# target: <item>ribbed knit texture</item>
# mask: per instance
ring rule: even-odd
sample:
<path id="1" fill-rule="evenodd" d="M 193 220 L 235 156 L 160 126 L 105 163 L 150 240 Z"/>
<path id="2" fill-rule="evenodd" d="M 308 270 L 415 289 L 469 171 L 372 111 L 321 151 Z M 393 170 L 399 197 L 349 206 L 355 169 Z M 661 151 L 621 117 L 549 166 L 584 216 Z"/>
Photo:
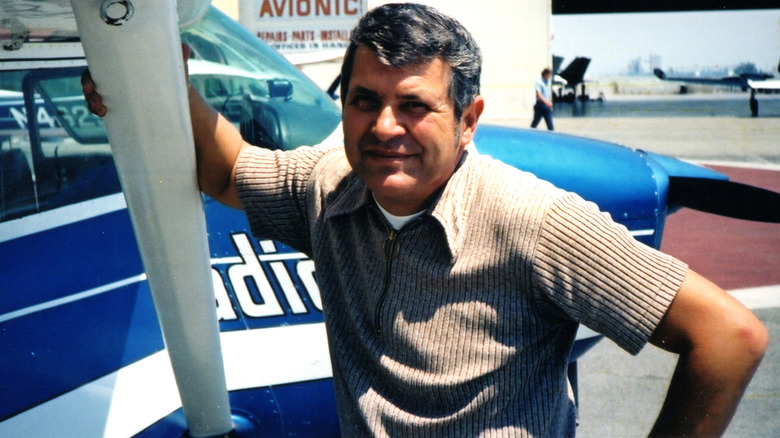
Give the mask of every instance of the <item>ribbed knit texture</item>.
<path id="1" fill-rule="evenodd" d="M 409 223 L 397 234 L 398 256 L 386 259 L 382 248 L 391 231 L 363 183 L 350 170 L 341 148 L 300 148 L 290 152 L 272 152 L 253 147 L 242 155 L 238 172 L 239 191 L 255 236 L 280 240 L 308 254 L 315 261 L 329 339 L 343 436 L 443 437 L 542 436 L 574 436 L 576 413 L 565 373 L 578 321 L 605 335 L 633 354 L 642 348 L 670 304 L 688 269 L 684 264 L 639 243 L 592 204 L 487 157 L 469 153 L 427 213 Z"/>

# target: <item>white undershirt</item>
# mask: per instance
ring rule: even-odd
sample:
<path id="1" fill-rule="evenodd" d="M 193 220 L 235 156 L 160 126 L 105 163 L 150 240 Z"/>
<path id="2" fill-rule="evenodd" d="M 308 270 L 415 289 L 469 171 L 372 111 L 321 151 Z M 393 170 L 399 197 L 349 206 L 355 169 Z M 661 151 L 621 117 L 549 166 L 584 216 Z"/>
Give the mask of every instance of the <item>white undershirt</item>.
<path id="1" fill-rule="evenodd" d="M 372 195 L 377 205 L 384 216 L 395 230 L 400 230 L 403 226 L 425 213 L 425 210 L 406 216 L 397 216 L 390 213 L 381 206 L 372 192 Z M 472 151 L 472 153 L 476 153 L 476 148 L 472 140 L 465 148 L 467 150 Z"/>
<path id="2" fill-rule="evenodd" d="M 410 215 L 404 216 L 400 216 L 394 215 L 385 210 L 374 197 L 377 205 L 381 212 L 395 230 L 400 230 L 403 226 L 409 222 L 425 213 L 425 210 Z"/>

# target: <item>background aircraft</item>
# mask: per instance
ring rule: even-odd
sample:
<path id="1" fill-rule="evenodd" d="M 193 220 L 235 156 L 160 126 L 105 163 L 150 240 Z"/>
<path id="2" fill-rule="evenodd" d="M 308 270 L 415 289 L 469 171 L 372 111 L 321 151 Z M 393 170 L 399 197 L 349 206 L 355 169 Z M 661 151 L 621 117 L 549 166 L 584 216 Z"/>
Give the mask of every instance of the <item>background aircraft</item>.
<path id="1" fill-rule="evenodd" d="M 750 90 L 749 105 L 752 117 L 757 117 L 759 112 L 759 102 L 755 95 L 759 92 L 780 92 L 780 79 L 774 79 L 773 75 L 758 73 L 743 73 L 739 75 L 719 78 L 685 77 L 668 76 L 663 70 L 656 68 L 654 71 L 655 76 L 662 80 L 718 86 L 738 87 L 744 91 Z M 778 64 L 778 72 L 780 72 L 780 64 Z"/>
<path id="2" fill-rule="evenodd" d="M 219 435 L 233 429 L 237 436 L 338 436 L 327 344 L 313 262 L 292 247 L 252 237 L 243 214 L 197 194 L 179 40 L 192 46 L 191 84 L 257 144 L 281 149 L 338 140 L 340 112 L 329 97 L 278 54 L 206 3 L 182 2 L 177 14 L 171 3 L 154 0 L 82 0 L 72 3 L 16 0 L 2 3 L 4 32 L 0 61 L 0 268 L 0 436 L 183 436 Z M 780 221 L 778 195 L 727 181 L 721 174 L 666 157 L 580 137 L 481 125 L 475 140 L 480 151 L 581 194 L 627 227 L 636 239 L 658 248 L 667 214 L 683 206 L 755 220 Z M 103 121 L 87 113 L 78 79 L 87 61 L 111 111 Z M 599 338 L 583 329 L 572 353 L 571 377 L 576 387 L 576 359 Z"/>
<path id="3" fill-rule="evenodd" d="M 563 70 L 559 70 L 563 60 L 561 57 L 554 56 L 553 59 L 553 86 L 558 86 L 558 92 L 553 94 L 554 102 L 560 102 L 573 103 L 578 99 L 577 94 L 577 86 L 580 85 L 580 93 L 579 100 L 583 102 L 587 101 L 589 97 L 586 92 L 585 74 L 590 63 L 591 59 L 584 57 L 577 57 L 568 64 Z M 567 89 L 572 91 L 566 93 Z"/>

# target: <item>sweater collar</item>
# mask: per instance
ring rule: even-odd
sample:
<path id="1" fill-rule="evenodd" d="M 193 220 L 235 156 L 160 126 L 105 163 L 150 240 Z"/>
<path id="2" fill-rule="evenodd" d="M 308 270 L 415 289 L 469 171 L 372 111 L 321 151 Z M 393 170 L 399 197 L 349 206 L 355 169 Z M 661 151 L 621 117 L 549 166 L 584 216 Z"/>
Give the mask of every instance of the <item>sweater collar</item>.
<path id="1" fill-rule="evenodd" d="M 429 208 L 430 216 L 438 221 L 445 233 L 450 250 L 453 262 L 456 260 L 461 250 L 471 207 L 477 188 L 477 174 L 469 169 L 474 166 L 475 159 L 471 155 L 475 149 L 471 142 L 464 151 L 463 156 L 455 171 L 445 185 L 439 196 Z"/>
<path id="2" fill-rule="evenodd" d="M 465 149 L 460 161 L 453 174 L 423 216 L 430 217 L 440 224 L 444 231 L 453 261 L 456 260 L 460 251 L 470 208 L 476 191 L 476 173 L 469 171 L 469 167 L 473 166 L 474 159 L 470 157 L 474 148 L 471 142 Z M 326 220 L 342 215 L 353 213 L 363 208 L 375 205 L 372 194 L 363 181 L 354 172 L 350 172 L 345 182 L 343 190 L 339 193 L 325 213 Z"/>

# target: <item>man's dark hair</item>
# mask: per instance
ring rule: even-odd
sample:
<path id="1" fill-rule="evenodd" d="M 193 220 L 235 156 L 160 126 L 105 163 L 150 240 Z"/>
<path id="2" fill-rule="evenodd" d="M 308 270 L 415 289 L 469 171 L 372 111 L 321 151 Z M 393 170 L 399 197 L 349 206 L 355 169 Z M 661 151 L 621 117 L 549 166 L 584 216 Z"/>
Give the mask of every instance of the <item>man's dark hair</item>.
<path id="1" fill-rule="evenodd" d="M 552 72 L 550 68 L 544 68 L 541 73 L 541 76 L 544 76 L 548 74 L 551 74 Z"/>
<path id="2" fill-rule="evenodd" d="M 382 63 L 395 68 L 428 63 L 438 57 L 442 57 L 444 61 L 450 65 L 452 70 L 449 87 L 449 93 L 454 103 L 455 118 L 460 119 L 464 108 L 469 105 L 480 92 L 481 56 L 479 48 L 469 32 L 457 21 L 428 6 L 410 3 L 388 4 L 373 9 L 361 18 L 351 34 L 350 43 L 345 55 L 341 72 L 341 100 L 344 105 L 358 45 L 363 45 L 370 49 Z"/>

